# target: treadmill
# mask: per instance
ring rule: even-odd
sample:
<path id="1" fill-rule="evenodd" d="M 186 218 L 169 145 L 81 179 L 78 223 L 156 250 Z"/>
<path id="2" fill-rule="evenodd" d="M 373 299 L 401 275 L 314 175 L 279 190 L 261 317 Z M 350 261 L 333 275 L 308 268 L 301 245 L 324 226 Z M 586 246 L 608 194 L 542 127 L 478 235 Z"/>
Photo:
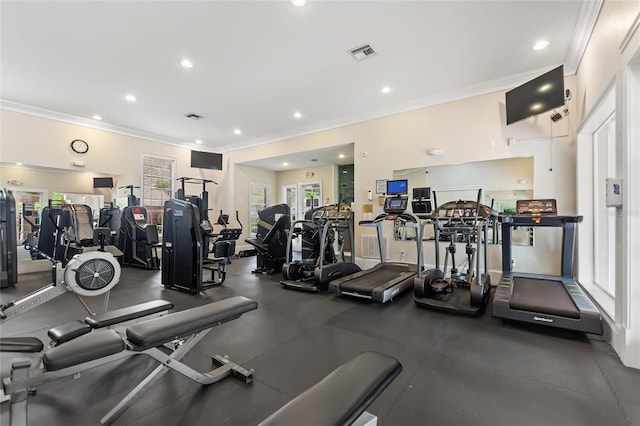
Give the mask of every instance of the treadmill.
<path id="1" fill-rule="evenodd" d="M 582 216 L 557 216 L 556 200 L 517 200 L 517 216 L 502 216 L 502 261 L 503 273 L 495 294 L 493 305 L 493 317 L 503 318 L 589 333 L 602 335 L 602 319 L 599 311 L 578 283 L 573 277 L 575 230 L 576 224 L 582 222 Z M 521 227 L 559 227 L 563 228 L 561 276 L 513 272 L 512 267 L 512 228 Z"/>
<path id="2" fill-rule="evenodd" d="M 382 226 L 385 220 L 394 220 L 399 219 L 405 222 L 405 227 L 419 228 L 419 220 L 414 216 L 405 212 L 408 204 L 408 196 L 404 195 L 398 195 L 385 198 L 384 213 L 380 215 L 371 221 L 359 221 L 360 226 L 376 227 L 381 262 L 372 268 L 359 271 L 332 281 L 329 285 L 329 290 L 338 294 L 367 299 L 379 303 L 386 303 L 399 294 L 413 287 L 413 282 L 417 269 L 417 265 L 397 262 L 386 262 Z M 416 238 L 417 251 L 421 242 Z M 398 181 L 388 181 L 388 184 Z M 404 186 L 406 192 L 406 179 Z"/>

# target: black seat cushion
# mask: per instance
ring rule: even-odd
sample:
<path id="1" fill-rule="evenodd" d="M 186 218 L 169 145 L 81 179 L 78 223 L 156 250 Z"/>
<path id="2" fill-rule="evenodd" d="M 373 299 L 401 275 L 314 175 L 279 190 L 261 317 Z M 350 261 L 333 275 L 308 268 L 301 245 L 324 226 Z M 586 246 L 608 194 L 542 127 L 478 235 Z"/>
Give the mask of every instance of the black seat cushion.
<path id="1" fill-rule="evenodd" d="M 44 346 L 42 342 L 38 339 L 34 337 L 6 337 L 4 338 L 0 338 L 0 352 L 9 352 L 32 353 L 36 353 L 41 352 Z"/>
<path id="2" fill-rule="evenodd" d="M 64 344 L 49 350 L 43 356 L 43 364 L 48 371 L 53 371 L 101 358 L 117 353 L 125 349 L 125 345 L 123 340 L 114 330 L 101 330 L 81 336 Z"/>
<path id="3" fill-rule="evenodd" d="M 234 319 L 249 311 L 257 309 L 257 302 L 242 296 L 238 296 L 190 309 L 174 313 L 161 317 L 141 322 L 128 327 L 126 332 L 129 342 L 134 345 L 133 350 L 144 350 L 151 347 L 159 346 L 169 341 L 201 331 Z"/>
<path id="4" fill-rule="evenodd" d="M 124 322 L 165 311 L 173 308 L 173 303 L 163 300 L 155 300 L 98 314 L 93 315 L 85 318 L 85 323 L 94 328 L 101 328 Z"/>
<path id="5" fill-rule="evenodd" d="M 53 328 L 48 331 L 48 335 L 55 344 L 61 344 L 74 339 L 91 331 L 91 327 L 83 322 L 78 320 L 76 320 L 57 326 Z"/>
<path id="6" fill-rule="evenodd" d="M 303 425 L 308 426 L 351 425 L 395 378 L 403 370 L 400 362 L 394 358 L 377 352 L 364 352 L 339 367 L 319 382 L 288 403 L 258 425 L 260 426 L 272 425 L 285 426 Z"/>

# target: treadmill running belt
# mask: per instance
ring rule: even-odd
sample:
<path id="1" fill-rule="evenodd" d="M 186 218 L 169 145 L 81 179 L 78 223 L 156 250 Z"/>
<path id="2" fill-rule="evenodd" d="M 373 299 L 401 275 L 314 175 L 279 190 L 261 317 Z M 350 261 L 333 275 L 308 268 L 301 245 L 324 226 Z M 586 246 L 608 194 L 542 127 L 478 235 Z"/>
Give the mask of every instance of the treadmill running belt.
<path id="1" fill-rule="evenodd" d="M 519 277 L 514 277 L 512 293 L 509 304 L 511 308 L 521 310 L 578 319 L 580 318 L 580 313 L 565 289 L 561 281 L 557 280 L 536 279 Z"/>
<path id="2" fill-rule="evenodd" d="M 341 291 L 360 293 L 366 293 L 371 294 L 374 288 L 381 286 L 390 281 L 398 277 L 406 271 L 401 270 L 397 268 L 383 268 L 385 267 L 371 271 L 372 272 L 362 276 L 343 282 L 340 287 Z"/>

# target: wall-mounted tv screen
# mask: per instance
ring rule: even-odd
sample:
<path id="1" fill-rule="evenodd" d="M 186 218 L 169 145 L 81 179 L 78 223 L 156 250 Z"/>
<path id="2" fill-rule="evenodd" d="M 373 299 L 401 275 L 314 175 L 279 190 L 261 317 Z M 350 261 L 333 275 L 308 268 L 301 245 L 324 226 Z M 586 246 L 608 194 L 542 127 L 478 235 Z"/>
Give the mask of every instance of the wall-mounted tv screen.
<path id="1" fill-rule="evenodd" d="M 114 186 L 112 177 L 94 177 L 93 181 L 94 179 L 93 188 L 113 188 Z"/>
<path id="2" fill-rule="evenodd" d="M 552 70 L 518 87 L 506 92 L 506 120 L 508 125 L 532 116 L 543 113 L 557 107 L 564 105 L 565 99 L 563 65 Z"/>
<path id="3" fill-rule="evenodd" d="M 408 181 L 405 179 L 401 180 L 388 180 L 387 182 L 386 191 L 387 195 L 404 195 L 408 193 Z"/>
<path id="4" fill-rule="evenodd" d="M 191 168 L 200 168 L 216 170 L 222 170 L 222 154 L 206 152 L 196 151 L 191 150 Z"/>
<path id="5" fill-rule="evenodd" d="M 431 193 L 431 188 L 429 187 L 423 187 L 421 188 L 413 188 L 413 199 L 430 199 Z"/>

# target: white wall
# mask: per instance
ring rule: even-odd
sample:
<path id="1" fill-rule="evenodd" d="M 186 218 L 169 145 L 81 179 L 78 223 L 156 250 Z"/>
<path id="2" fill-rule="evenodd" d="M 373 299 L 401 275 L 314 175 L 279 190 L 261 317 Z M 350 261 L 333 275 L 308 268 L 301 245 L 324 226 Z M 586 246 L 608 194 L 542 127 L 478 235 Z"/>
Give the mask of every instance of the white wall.
<path id="1" fill-rule="evenodd" d="M 605 1 L 589 43 L 577 72 L 580 126 L 593 113 L 597 114 L 604 94 L 615 85 L 616 101 L 616 138 L 619 142 L 617 155 L 622 161 L 622 173 L 624 193 L 624 205 L 618 213 L 618 223 L 616 227 L 616 263 L 615 318 L 607 318 L 612 330 L 611 343 L 625 365 L 640 368 L 640 288 L 637 284 L 640 280 L 640 268 L 638 264 L 640 249 L 638 238 L 640 234 L 640 180 L 638 170 L 640 159 L 640 135 L 638 129 L 638 120 L 640 105 L 640 30 L 632 25 L 640 19 L 640 1 Z M 593 214 L 590 208 L 583 206 L 591 204 L 581 202 L 581 214 L 585 215 L 585 224 L 591 223 Z M 585 248 L 584 254 L 586 258 L 591 250 Z M 585 284 L 589 287 L 588 277 L 584 277 Z M 588 168 L 581 168 L 582 177 Z M 636 63 L 634 72 L 629 66 Z M 586 263 L 592 259 L 582 258 Z M 581 143 L 591 143 L 583 139 Z"/>

